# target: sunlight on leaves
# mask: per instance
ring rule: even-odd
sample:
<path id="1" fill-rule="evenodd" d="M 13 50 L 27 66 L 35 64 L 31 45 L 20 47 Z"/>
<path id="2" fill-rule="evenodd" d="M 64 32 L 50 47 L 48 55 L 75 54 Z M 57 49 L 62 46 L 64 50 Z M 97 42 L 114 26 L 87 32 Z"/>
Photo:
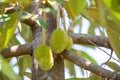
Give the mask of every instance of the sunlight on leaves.
<path id="1" fill-rule="evenodd" d="M 44 28 L 46 28 L 46 24 L 42 19 L 38 18 L 37 20 L 36 18 L 36 23 L 40 26 Z"/>
<path id="2" fill-rule="evenodd" d="M 120 46 L 120 36 L 116 35 L 115 32 L 108 27 L 107 30 L 108 37 L 110 42 L 112 46 L 112 47 L 116 53 L 117 56 L 120 60 L 120 48 L 119 50 Z"/>
<path id="3" fill-rule="evenodd" d="M 103 0 L 111 10 L 113 13 L 119 20 L 120 22 L 120 1 L 118 0 Z"/>
<path id="4" fill-rule="evenodd" d="M 31 42 L 33 38 L 33 35 L 30 27 L 27 25 L 23 23 L 19 23 L 18 28 L 20 35 L 24 38 L 26 42 Z"/>
<path id="5" fill-rule="evenodd" d="M 23 72 L 23 75 L 28 77 L 30 80 L 32 77 L 32 73 L 28 72 Z"/>
<path id="6" fill-rule="evenodd" d="M 0 69 L 9 79 L 10 80 L 21 80 L 20 76 L 15 73 L 9 63 L 0 55 Z"/>
<path id="7" fill-rule="evenodd" d="M 18 21 L 17 16 L 18 12 L 15 12 L 10 15 L 10 20 L 6 22 L 5 23 L 5 24 L 1 33 L 0 34 L 0 42 L 1 40 L 0 45 L 0 50 L 3 48 L 7 47 L 8 43 L 14 34 L 15 31 L 17 27 Z"/>
<path id="8" fill-rule="evenodd" d="M 18 65 L 20 69 L 20 72 L 23 74 L 25 72 L 27 68 L 31 68 L 32 66 L 32 58 L 29 56 L 26 55 L 24 56 L 21 58 L 20 57 L 18 64 L 20 65 Z"/>
<path id="9" fill-rule="evenodd" d="M 9 42 L 9 46 L 18 45 L 20 45 L 20 43 L 17 38 L 16 35 L 13 35 L 13 36 Z"/>
<path id="10" fill-rule="evenodd" d="M 65 1 L 65 8 L 70 18 L 75 19 L 76 16 L 80 15 L 80 14 L 84 9 L 86 5 L 86 0 L 68 0 L 70 1 Z"/>
<path id="11" fill-rule="evenodd" d="M 70 75 L 75 77 L 76 75 L 74 65 L 75 64 L 67 60 L 65 60 L 65 66 L 69 71 Z"/>

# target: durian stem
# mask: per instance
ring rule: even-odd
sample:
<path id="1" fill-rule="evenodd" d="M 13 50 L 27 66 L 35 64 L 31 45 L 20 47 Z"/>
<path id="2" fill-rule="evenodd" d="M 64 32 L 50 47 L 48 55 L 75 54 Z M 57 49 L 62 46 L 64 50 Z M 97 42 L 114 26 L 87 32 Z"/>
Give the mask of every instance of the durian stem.
<path id="1" fill-rule="evenodd" d="M 64 23 L 64 28 L 65 32 L 67 32 L 66 27 L 66 22 L 64 12 L 64 10 L 62 10 L 63 19 Z"/>
<path id="2" fill-rule="evenodd" d="M 56 18 L 57 25 L 57 29 L 61 28 L 60 27 L 60 10 L 58 6 L 57 13 L 57 20 Z"/>
<path id="3" fill-rule="evenodd" d="M 44 28 L 42 28 L 42 44 L 45 45 L 46 45 L 46 29 Z"/>
<path id="4" fill-rule="evenodd" d="M 42 26 L 42 44 L 45 45 L 46 45 L 46 28 L 43 28 Z M 43 12 L 43 21 L 46 22 L 46 14 L 47 13 Z"/>
<path id="5" fill-rule="evenodd" d="M 67 32 L 66 27 L 66 23 L 64 11 L 60 3 L 59 5 L 60 9 L 62 12 L 62 16 L 64 24 L 64 31 Z"/>

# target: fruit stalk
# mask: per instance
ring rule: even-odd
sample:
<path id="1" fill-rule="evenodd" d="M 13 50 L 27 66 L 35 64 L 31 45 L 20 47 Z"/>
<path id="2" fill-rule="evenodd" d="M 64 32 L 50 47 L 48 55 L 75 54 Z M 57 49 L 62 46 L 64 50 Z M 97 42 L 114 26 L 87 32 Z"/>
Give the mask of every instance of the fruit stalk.
<path id="1" fill-rule="evenodd" d="M 42 26 L 42 44 L 45 45 L 46 45 L 46 28 L 43 28 Z M 43 21 L 46 22 L 46 14 L 47 13 L 43 12 Z"/>
<path id="2" fill-rule="evenodd" d="M 57 24 L 57 29 L 61 28 L 60 27 L 60 10 L 58 5 L 57 14 L 57 20 L 56 18 L 57 22 L 56 20 Z"/>
<path id="3" fill-rule="evenodd" d="M 66 23 L 64 11 L 60 3 L 59 5 L 60 9 L 62 12 L 62 16 L 64 24 L 64 30 L 66 33 Z"/>

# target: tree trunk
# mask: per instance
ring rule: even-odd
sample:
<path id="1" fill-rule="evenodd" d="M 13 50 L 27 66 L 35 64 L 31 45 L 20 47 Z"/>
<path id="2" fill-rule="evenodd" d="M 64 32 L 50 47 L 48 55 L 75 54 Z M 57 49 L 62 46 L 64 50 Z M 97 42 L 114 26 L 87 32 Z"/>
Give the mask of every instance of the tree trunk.
<path id="1" fill-rule="evenodd" d="M 33 61 L 32 70 L 32 80 L 64 80 L 65 79 L 64 76 L 64 62 L 62 57 L 60 56 L 62 55 L 58 55 L 54 54 L 54 66 L 52 67 L 53 68 L 47 71 L 44 71 L 39 68 L 41 67 L 39 67 L 37 62 L 34 57 L 34 53 L 33 55 L 33 59 L 32 63 Z M 49 43 L 49 39 L 52 32 L 56 27 L 56 19 L 55 15 L 48 13 L 47 14 L 47 18 L 46 22 L 47 26 L 46 31 L 46 40 L 47 46 Z M 40 45 L 41 41 L 42 43 L 42 38 L 41 40 L 42 36 L 41 28 L 40 27 L 36 27 L 36 29 L 34 31 L 34 39 L 33 44 L 36 44 L 33 46 L 33 50 L 36 46 Z"/>

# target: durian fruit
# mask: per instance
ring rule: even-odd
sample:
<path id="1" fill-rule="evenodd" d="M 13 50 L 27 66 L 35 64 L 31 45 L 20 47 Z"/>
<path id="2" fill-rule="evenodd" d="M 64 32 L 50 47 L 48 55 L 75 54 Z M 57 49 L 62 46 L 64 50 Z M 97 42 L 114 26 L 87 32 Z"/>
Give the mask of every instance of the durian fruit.
<path id="1" fill-rule="evenodd" d="M 73 44 L 73 41 L 71 37 L 69 36 L 68 35 L 68 40 L 66 50 L 70 50 Z"/>
<path id="2" fill-rule="evenodd" d="M 39 45 L 39 46 L 35 48 L 34 53 L 35 57 L 38 62 L 39 65 L 42 70 L 47 70 L 51 69 L 54 63 L 54 61 L 51 49 L 47 46 L 45 45 Z"/>
<path id="3" fill-rule="evenodd" d="M 64 30 L 60 29 L 55 29 L 57 30 L 54 30 L 50 38 L 50 46 L 53 52 L 58 54 L 62 52 L 63 50 L 64 52 L 65 47 L 66 49 L 67 43 L 67 41 L 68 37 L 67 39 L 67 34 Z"/>

